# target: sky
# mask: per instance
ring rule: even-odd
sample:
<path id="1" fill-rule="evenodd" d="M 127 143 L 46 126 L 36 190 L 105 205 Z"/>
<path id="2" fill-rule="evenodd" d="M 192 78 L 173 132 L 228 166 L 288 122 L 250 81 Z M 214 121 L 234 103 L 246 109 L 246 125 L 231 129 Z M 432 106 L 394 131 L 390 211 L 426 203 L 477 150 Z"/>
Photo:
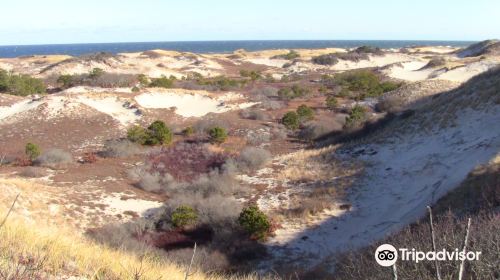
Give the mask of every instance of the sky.
<path id="1" fill-rule="evenodd" d="M 500 0 L 419 0 L 415 1 L 401 0 L 310 0 L 304 1 L 280 0 L 131 0 L 0 0 L 0 45 L 127 42 L 231 40 L 313 40 L 317 39 L 338 40 L 477 40 L 500 38 Z"/>

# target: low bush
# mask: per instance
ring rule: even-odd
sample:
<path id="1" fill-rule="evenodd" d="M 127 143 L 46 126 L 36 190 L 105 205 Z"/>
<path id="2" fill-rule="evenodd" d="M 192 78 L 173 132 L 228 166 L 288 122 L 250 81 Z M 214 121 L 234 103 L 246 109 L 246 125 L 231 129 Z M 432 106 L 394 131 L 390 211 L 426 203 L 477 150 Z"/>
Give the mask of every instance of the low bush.
<path id="1" fill-rule="evenodd" d="M 310 89 L 303 88 L 298 85 L 294 85 L 290 88 L 283 88 L 278 91 L 278 95 L 280 99 L 287 100 L 306 96 L 310 93 Z"/>
<path id="2" fill-rule="evenodd" d="M 39 146 L 35 144 L 31 143 L 27 143 L 25 146 L 25 153 L 28 158 L 32 161 L 33 161 L 41 154 L 41 150 Z"/>
<path id="3" fill-rule="evenodd" d="M 127 139 L 132 142 L 141 144 L 145 144 L 148 137 L 147 131 L 143 127 L 136 125 L 134 125 L 127 130 Z"/>
<path id="4" fill-rule="evenodd" d="M 265 149 L 253 147 L 245 147 L 241 152 L 237 160 L 238 170 L 246 172 L 251 172 L 263 168 L 266 164 L 270 162 L 271 158 L 271 153 Z"/>
<path id="5" fill-rule="evenodd" d="M 190 143 L 177 143 L 174 145 L 164 147 L 149 154 L 147 158 L 148 164 L 154 167 L 154 171 L 160 172 L 162 174 L 168 173 L 176 180 L 182 182 L 189 182 L 194 180 L 203 174 L 208 174 L 213 170 L 220 169 L 226 160 L 227 156 L 223 153 L 212 152 L 206 144 Z"/>
<path id="6" fill-rule="evenodd" d="M 182 131 L 182 135 L 186 136 L 184 137 L 189 137 L 193 135 L 195 132 L 194 128 L 191 126 L 189 126 L 185 128 Z"/>
<path id="7" fill-rule="evenodd" d="M 326 54 L 318 56 L 312 58 L 312 62 L 315 64 L 322 65 L 334 65 L 338 63 L 339 61 L 337 57 L 337 54 L 333 53 L 329 54 Z"/>
<path id="8" fill-rule="evenodd" d="M 322 79 L 323 85 L 331 89 L 335 89 L 340 88 L 341 90 L 338 95 L 344 97 L 351 97 L 359 100 L 368 97 L 377 97 L 386 92 L 394 90 L 400 87 L 401 84 L 388 81 L 381 82 L 379 77 L 371 71 L 365 70 L 355 70 L 337 74 L 333 77 L 329 76 L 324 76 Z"/>
<path id="9" fill-rule="evenodd" d="M 326 102 L 326 107 L 331 110 L 333 110 L 337 108 L 338 104 L 337 98 L 333 96 L 328 96 L 326 99 L 325 104 Z"/>
<path id="10" fill-rule="evenodd" d="M 314 110 L 310 107 L 304 104 L 303 104 L 299 106 L 296 111 L 299 118 L 300 122 L 308 121 L 314 119 Z"/>
<path id="11" fill-rule="evenodd" d="M 300 57 L 299 53 L 298 53 L 294 50 L 290 50 L 287 54 L 277 55 L 276 55 L 270 58 L 273 59 L 279 59 L 292 60 L 296 59 Z"/>
<path id="12" fill-rule="evenodd" d="M 196 80 L 199 85 L 210 87 L 207 89 L 216 90 L 221 90 L 223 91 L 242 87 L 243 86 L 247 83 L 247 80 L 239 80 L 231 79 L 225 76 L 217 76 L 219 77 L 209 78 L 203 78 Z"/>
<path id="13" fill-rule="evenodd" d="M 42 94 L 46 92 L 46 87 L 42 80 L 32 77 L 28 75 L 20 74 L 16 74 L 10 73 L 4 70 L 0 69 L 0 92 L 7 93 L 12 95 L 25 96 L 36 94 Z"/>
<path id="14" fill-rule="evenodd" d="M 360 126 L 366 119 L 367 118 L 366 113 L 366 109 L 359 105 L 355 105 L 351 110 L 349 115 L 346 119 L 345 127 L 348 128 L 355 128 Z"/>
<path id="15" fill-rule="evenodd" d="M 59 149 L 50 149 L 45 152 L 35 160 L 35 164 L 40 165 L 44 165 L 51 166 L 59 164 L 64 164 L 69 163 L 73 161 L 72 155 L 69 153 L 63 150 Z"/>
<path id="16" fill-rule="evenodd" d="M 245 109 L 240 112 L 240 116 L 243 118 L 247 119 L 264 121 L 269 119 L 269 115 L 267 115 L 264 111 L 252 109 Z"/>
<path id="17" fill-rule="evenodd" d="M 198 216 L 196 212 L 192 207 L 184 205 L 177 207 L 173 212 L 171 216 L 171 220 L 173 225 L 177 228 L 182 228 L 190 225 L 194 225 L 196 223 Z"/>
<path id="18" fill-rule="evenodd" d="M 325 121 L 310 122 L 305 124 L 298 134 L 298 138 L 307 141 L 313 141 L 317 139 L 325 136 L 334 131 L 342 128 L 342 125 L 338 123 L 333 120 Z"/>
<path id="19" fill-rule="evenodd" d="M 388 97 L 383 97 L 376 105 L 376 110 L 380 112 L 383 112 L 394 113 L 402 111 L 404 107 L 404 103 L 405 103 L 403 98 L 398 96 L 386 96 Z"/>
<path id="20" fill-rule="evenodd" d="M 225 142 L 227 138 L 227 132 L 224 128 L 216 126 L 208 130 L 209 138 L 210 142 L 216 144 L 221 144 Z"/>
<path id="21" fill-rule="evenodd" d="M 132 156 L 140 153 L 143 151 L 139 145 L 127 139 L 120 139 L 116 140 L 109 140 L 105 142 L 101 155 L 105 157 L 115 158 L 126 157 Z"/>
<path id="22" fill-rule="evenodd" d="M 292 111 L 290 112 L 288 112 L 282 117 L 281 122 L 287 129 L 294 130 L 298 129 L 300 124 L 300 120 L 298 115 L 296 112 Z"/>
<path id="23" fill-rule="evenodd" d="M 259 240 L 265 240 L 268 236 L 270 232 L 271 227 L 271 223 L 268 217 L 256 206 L 250 206 L 243 209 L 238 218 L 238 222 L 245 231 L 250 234 L 252 238 Z"/>
<path id="24" fill-rule="evenodd" d="M 262 78 L 262 76 L 260 72 L 252 70 L 251 71 L 245 70 L 240 70 L 240 76 L 248 78 L 250 78 L 250 80 L 255 81 Z"/>
<path id="25" fill-rule="evenodd" d="M 172 88 L 175 80 L 175 77 L 172 77 L 168 78 L 164 75 L 159 78 L 155 78 L 151 79 L 151 81 L 148 86 L 149 87 L 170 88 Z"/>

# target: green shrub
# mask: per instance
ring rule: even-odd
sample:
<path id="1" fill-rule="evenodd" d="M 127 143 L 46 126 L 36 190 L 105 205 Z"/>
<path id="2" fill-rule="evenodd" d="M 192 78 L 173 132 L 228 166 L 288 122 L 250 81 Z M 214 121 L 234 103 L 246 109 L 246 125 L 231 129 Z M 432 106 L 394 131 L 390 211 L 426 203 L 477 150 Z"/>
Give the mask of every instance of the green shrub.
<path id="1" fill-rule="evenodd" d="M 306 121 L 314 119 L 314 112 L 312 108 L 304 104 L 303 104 L 299 106 L 296 111 L 300 121 Z"/>
<path id="2" fill-rule="evenodd" d="M 210 138 L 210 142 L 216 144 L 220 144 L 224 142 L 227 138 L 227 133 L 225 129 L 221 127 L 216 126 L 216 127 L 211 128 L 208 132 Z"/>
<path id="3" fill-rule="evenodd" d="M 31 161 L 33 161 L 38 157 L 40 156 L 41 152 L 41 150 L 38 145 L 31 143 L 27 143 L 25 147 L 25 153 Z"/>
<path id="4" fill-rule="evenodd" d="M 174 80 L 172 77 L 168 78 L 166 76 L 162 75 L 160 78 L 156 78 L 152 79 L 150 85 L 149 83 L 149 87 L 156 87 L 165 88 L 169 88 L 173 87 Z"/>
<path id="5" fill-rule="evenodd" d="M 346 119 L 345 127 L 348 128 L 353 128 L 358 126 L 362 124 L 366 119 L 366 109 L 359 105 L 357 105 L 352 108 L 350 113 L 348 117 Z"/>
<path id="6" fill-rule="evenodd" d="M 140 88 L 136 86 L 133 86 L 131 89 L 132 92 L 135 93 L 139 92 L 140 90 Z"/>
<path id="7" fill-rule="evenodd" d="M 184 130 L 183 128 L 182 134 L 187 137 L 188 137 L 194 134 L 195 131 L 193 127 L 191 126 L 186 127 Z"/>
<path id="8" fill-rule="evenodd" d="M 197 82 L 200 85 L 209 86 L 214 87 L 214 90 L 227 90 L 240 87 L 246 84 L 248 80 L 237 80 L 228 78 L 225 76 L 220 76 L 212 78 L 198 79 Z"/>
<path id="9" fill-rule="evenodd" d="M 19 74 L 21 75 L 10 73 L 0 69 L 0 92 L 4 92 L 9 94 L 22 96 L 26 96 L 34 94 L 42 94 L 46 92 L 46 87 L 42 80 L 27 75 Z"/>
<path id="10" fill-rule="evenodd" d="M 166 125 L 163 121 L 162 121 L 156 120 L 158 121 L 155 121 L 148 127 L 147 132 L 147 138 L 144 144 L 151 145 L 166 144 L 170 144 L 172 140 L 173 136 L 171 131 Z"/>
<path id="11" fill-rule="evenodd" d="M 286 54 L 278 55 L 271 57 L 271 59 L 280 59 L 293 60 L 301 56 L 296 52 L 297 51 L 291 50 Z"/>
<path id="12" fill-rule="evenodd" d="M 146 87 L 149 85 L 149 78 L 144 74 L 139 74 L 137 77 L 137 79 L 141 86 Z"/>
<path id="13" fill-rule="evenodd" d="M 278 91 L 278 95 L 280 99 L 286 99 L 288 100 L 296 98 L 302 97 L 310 93 L 309 89 L 303 88 L 297 85 L 294 85 L 290 88 L 283 88 Z"/>
<path id="14" fill-rule="evenodd" d="M 60 87 L 67 89 L 65 88 L 69 88 L 73 86 L 74 86 L 74 82 L 73 77 L 74 76 L 66 74 L 64 75 L 59 76 L 56 82 L 62 86 Z"/>
<path id="15" fill-rule="evenodd" d="M 328 96 L 326 99 L 325 104 L 326 102 L 326 107 L 331 110 L 333 110 L 338 106 L 338 102 L 336 97 L 332 96 Z"/>
<path id="16" fill-rule="evenodd" d="M 388 81 L 384 82 L 381 82 L 379 76 L 368 70 L 356 70 L 337 74 L 333 77 L 328 76 L 324 76 L 322 80 L 323 84 L 329 88 L 334 88 L 340 85 L 341 89 L 339 96 L 347 97 L 350 96 L 356 99 L 363 99 L 367 97 L 377 97 L 386 92 L 394 90 L 400 87 L 401 84 Z"/>
<path id="17" fill-rule="evenodd" d="M 330 54 L 326 54 L 315 57 L 312 58 L 312 62 L 315 64 L 324 65 L 334 65 L 338 63 L 339 61 L 336 54 L 332 53 Z"/>
<path id="18" fill-rule="evenodd" d="M 255 81 L 263 77 L 262 76 L 259 72 L 256 71 L 240 70 L 240 74 L 242 77 L 246 77 L 249 78 L 253 81 Z"/>
<path id="19" fill-rule="evenodd" d="M 89 76 L 89 78 L 94 79 L 95 79 L 103 75 L 106 72 L 103 69 L 99 68 L 94 68 L 90 71 Z"/>
<path id="20" fill-rule="evenodd" d="M 252 236 L 250 237 L 260 240 L 265 240 L 270 232 L 271 227 L 271 223 L 266 215 L 256 206 L 250 206 L 243 209 L 238 218 L 238 222 L 241 227 L 247 232 Z"/>
<path id="21" fill-rule="evenodd" d="M 300 122 L 298 114 L 296 112 L 290 111 L 292 112 L 287 112 L 282 118 L 281 120 L 284 126 L 289 129 L 291 130 L 295 130 L 299 128 Z"/>
<path id="22" fill-rule="evenodd" d="M 180 228 L 191 225 L 195 224 L 197 220 L 198 216 L 196 212 L 192 207 L 183 205 L 184 206 L 180 206 L 174 210 L 171 216 L 172 225 L 176 227 L 176 228 Z"/>
<path id="23" fill-rule="evenodd" d="M 145 144 L 146 141 L 148 137 L 147 131 L 142 127 L 137 125 L 135 125 L 133 126 L 127 130 L 127 138 L 129 141 L 141 144 Z"/>

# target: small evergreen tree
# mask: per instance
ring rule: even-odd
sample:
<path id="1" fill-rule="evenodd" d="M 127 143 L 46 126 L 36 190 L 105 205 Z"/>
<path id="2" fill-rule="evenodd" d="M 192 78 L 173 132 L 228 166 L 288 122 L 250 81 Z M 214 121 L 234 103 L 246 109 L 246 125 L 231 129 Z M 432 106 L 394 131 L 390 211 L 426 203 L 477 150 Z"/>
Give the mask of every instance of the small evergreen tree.
<path id="1" fill-rule="evenodd" d="M 313 109 L 304 104 L 303 104 L 299 106 L 296 111 L 300 121 L 306 121 L 314 119 L 314 113 Z"/>
<path id="2" fill-rule="evenodd" d="M 238 218 L 238 222 L 245 230 L 247 232 L 252 236 L 250 237 L 260 240 L 265 240 L 271 228 L 271 224 L 268 217 L 256 206 L 250 206 L 243 209 Z"/>
<path id="3" fill-rule="evenodd" d="M 155 121 L 148 127 L 147 132 L 147 138 L 145 142 L 145 144 L 149 145 L 166 144 L 170 144 L 172 140 L 173 136 L 171 131 L 166 125 L 163 121 L 162 121 L 156 120 L 158 121 Z"/>
<path id="4" fill-rule="evenodd" d="M 197 220 L 198 216 L 196 212 L 192 207 L 184 205 L 183 205 L 181 206 L 180 206 L 174 210 L 171 216 L 172 225 L 173 225 L 177 228 L 181 228 L 186 226 L 195 224 Z"/>
<path id="5" fill-rule="evenodd" d="M 291 130 L 295 130 L 299 128 L 300 123 L 298 114 L 296 112 L 290 111 L 291 112 L 287 112 L 282 118 L 282 122 L 285 127 Z"/>
<path id="6" fill-rule="evenodd" d="M 227 133 L 225 129 L 221 127 L 212 127 L 208 132 L 210 138 L 210 142 L 216 144 L 222 144 L 227 138 Z"/>
<path id="7" fill-rule="evenodd" d="M 38 145 L 31 143 L 27 143 L 25 147 L 25 153 L 31 161 L 35 160 L 41 154 L 41 150 Z"/>

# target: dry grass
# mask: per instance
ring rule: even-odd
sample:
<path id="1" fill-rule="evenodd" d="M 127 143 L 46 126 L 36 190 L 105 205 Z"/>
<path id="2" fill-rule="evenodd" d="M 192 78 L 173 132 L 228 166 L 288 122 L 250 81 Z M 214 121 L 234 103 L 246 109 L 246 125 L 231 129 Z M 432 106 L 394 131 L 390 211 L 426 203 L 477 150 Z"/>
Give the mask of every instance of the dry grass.
<path id="1" fill-rule="evenodd" d="M 77 236 L 69 230 L 57 228 L 42 228 L 34 224 L 30 224 L 22 221 L 18 217 L 12 216 L 0 231 L 0 273 L 21 276 L 13 279 L 38 279 L 38 277 L 55 276 L 77 276 L 89 279 L 167 279 L 184 279 L 185 268 L 181 267 L 161 258 L 153 252 L 138 256 L 126 251 L 114 249 L 93 243 L 85 238 Z M 245 276 L 241 277 L 217 275 L 209 275 L 199 272 L 195 272 L 188 278 L 193 280 L 210 279 L 258 279 L 253 276 Z"/>
<path id="2" fill-rule="evenodd" d="M 362 167 L 359 162 L 343 162 L 334 156 L 335 151 L 339 146 L 334 145 L 323 148 L 307 150 L 302 150 L 281 157 L 281 161 L 285 167 L 277 176 L 278 180 L 285 180 L 301 182 L 316 181 L 328 181 L 336 178 L 350 176 L 359 173 Z"/>
<path id="3" fill-rule="evenodd" d="M 299 187 L 300 191 L 291 193 L 289 203 L 286 209 L 281 209 L 281 214 L 289 218 L 300 218 L 302 219 L 319 214 L 326 209 L 330 209 L 340 202 L 344 201 L 348 189 L 352 186 L 356 177 L 360 175 L 363 170 L 363 163 L 355 161 L 343 161 L 336 157 L 334 153 L 338 146 L 330 146 L 324 148 L 309 150 L 303 150 L 283 156 L 280 160 L 284 167 L 277 176 L 278 180 L 282 180 Z"/>

